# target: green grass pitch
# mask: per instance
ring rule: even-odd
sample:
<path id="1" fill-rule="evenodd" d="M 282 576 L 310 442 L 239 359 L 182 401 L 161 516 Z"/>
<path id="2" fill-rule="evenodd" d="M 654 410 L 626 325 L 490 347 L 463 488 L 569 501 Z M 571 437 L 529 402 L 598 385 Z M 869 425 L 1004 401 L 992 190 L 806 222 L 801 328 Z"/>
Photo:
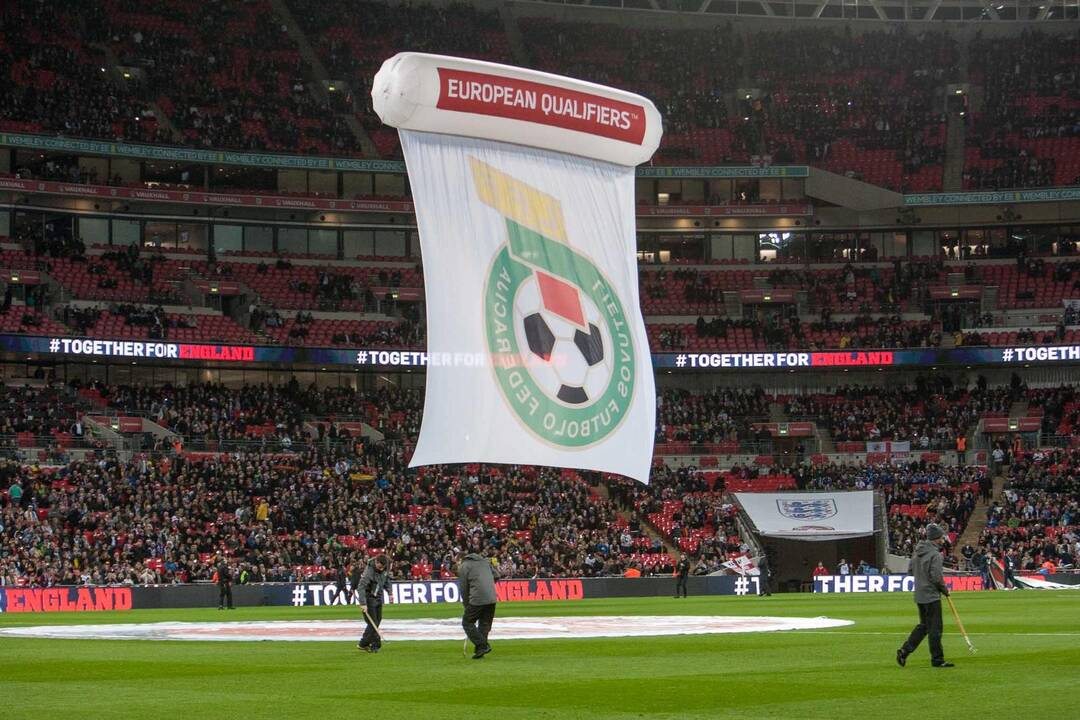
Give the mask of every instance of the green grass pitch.
<path id="1" fill-rule="evenodd" d="M 760 615 L 825 616 L 853 620 L 855 625 L 830 630 L 616 639 L 493 641 L 494 652 L 482 661 L 463 660 L 460 642 L 387 642 L 378 656 L 358 652 L 353 643 L 85 641 L 0 638 L 0 718 L 149 718 L 202 719 L 302 718 L 368 720 L 399 718 L 458 718 L 504 720 L 524 718 L 920 718 L 1014 718 L 1024 704 L 1053 716 L 1068 717 L 1080 676 L 1080 592 L 957 593 L 953 598 L 979 653 L 971 657 L 946 608 L 945 656 L 958 664 L 953 670 L 930 669 L 925 643 L 901 670 L 893 654 L 915 621 L 915 607 L 909 594 L 669 598 L 502 604 L 498 616 L 618 615 Z M 358 618 L 358 608 L 242 608 L 230 613 L 210 609 L 38 615 L 0 614 L 0 626 L 132 622 Z M 447 617 L 459 613 L 458 605 L 387 606 L 385 618 Z"/>

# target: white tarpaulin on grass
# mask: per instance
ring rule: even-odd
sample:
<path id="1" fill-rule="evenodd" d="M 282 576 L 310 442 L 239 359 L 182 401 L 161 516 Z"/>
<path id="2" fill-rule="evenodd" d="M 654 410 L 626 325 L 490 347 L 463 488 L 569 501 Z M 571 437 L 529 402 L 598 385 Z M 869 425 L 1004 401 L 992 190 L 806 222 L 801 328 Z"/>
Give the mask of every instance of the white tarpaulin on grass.
<path id="1" fill-rule="evenodd" d="M 1080 590 L 1080 585 L 1068 585 L 1052 581 L 1047 579 L 1029 575 L 1023 576 L 1013 576 L 1016 583 L 1030 589 L 1055 590 Z"/>
<path id="2" fill-rule="evenodd" d="M 873 491 L 853 491 L 830 493 L 734 493 L 736 498 L 760 533 L 765 536 L 799 540 L 836 540 L 870 535 L 874 533 Z"/>
<path id="3" fill-rule="evenodd" d="M 411 466 L 469 462 L 528 464 L 600 470 L 648 481 L 655 429 L 655 391 L 650 352 L 639 303 L 634 204 L 634 165 L 650 157 L 659 140 L 659 117 L 649 101 L 635 95 L 551 75 L 474 61 L 406 53 L 387 60 L 372 86 L 375 108 L 386 123 L 398 126 L 414 199 L 424 266 L 427 313 L 428 362 L 423 420 Z"/>

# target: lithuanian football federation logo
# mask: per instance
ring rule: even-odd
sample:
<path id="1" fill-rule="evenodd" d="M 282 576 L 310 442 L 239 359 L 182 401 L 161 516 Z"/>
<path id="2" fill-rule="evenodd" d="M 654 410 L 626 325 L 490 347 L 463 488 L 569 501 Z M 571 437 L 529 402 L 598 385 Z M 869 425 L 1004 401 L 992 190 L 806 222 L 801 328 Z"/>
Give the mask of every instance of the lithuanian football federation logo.
<path id="1" fill-rule="evenodd" d="M 506 220 L 507 240 L 494 257 L 484 292 L 484 316 L 487 344 L 500 391 L 515 415 L 535 436 L 552 445 L 568 449 L 583 449 L 603 440 L 619 426 L 629 412 L 635 383 L 636 361 L 633 338 L 623 304 L 613 286 L 592 261 L 568 245 L 560 203 L 551 196 L 470 157 L 474 182 L 481 200 L 501 213 Z"/>

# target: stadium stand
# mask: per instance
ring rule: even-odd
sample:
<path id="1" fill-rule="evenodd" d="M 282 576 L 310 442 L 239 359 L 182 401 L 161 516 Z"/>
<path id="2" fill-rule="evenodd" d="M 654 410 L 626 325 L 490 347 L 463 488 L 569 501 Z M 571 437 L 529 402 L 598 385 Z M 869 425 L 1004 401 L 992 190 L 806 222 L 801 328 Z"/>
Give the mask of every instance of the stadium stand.
<path id="1" fill-rule="evenodd" d="M 965 436 L 984 414 L 1008 408 L 1012 393 L 1001 390 L 962 389 L 953 387 L 951 380 L 944 379 L 934 382 L 921 378 L 913 386 L 897 388 L 871 387 L 839 387 L 833 395 L 819 394 L 788 396 L 784 411 L 791 418 L 812 419 L 827 428 L 834 440 L 842 442 L 859 442 L 889 440 L 909 442 L 914 449 L 953 448 L 957 437 Z"/>
<path id="2" fill-rule="evenodd" d="M 748 437 L 750 430 L 748 423 L 752 420 L 768 417 L 768 397 L 760 389 L 750 390 L 716 390 L 699 393 L 674 388 L 663 391 L 659 400 L 656 430 L 656 443 L 718 444 L 731 440 Z"/>
<path id="3" fill-rule="evenodd" d="M 73 463 L 53 474 L 5 464 L 5 484 L 21 487 L 20 501 L 12 502 L 10 489 L 4 490 L 0 515 L 9 529 L 0 558 L 0 576 L 7 584 L 118 584 L 140 582 L 183 582 L 210 578 L 212 555 L 223 552 L 250 569 L 257 581 L 331 578 L 333 570 L 382 552 L 391 555 L 396 577 L 446 577 L 454 549 L 474 540 L 500 548 L 508 577 L 618 575 L 626 566 L 658 553 L 640 553 L 637 544 L 621 542 L 627 524 L 576 473 L 526 468 L 432 468 L 407 479 L 387 456 L 365 451 L 351 457 L 338 450 L 313 450 L 301 455 L 243 454 L 233 457 L 178 457 L 154 463 Z"/>
<path id="4" fill-rule="evenodd" d="M 133 3 L 129 0 L 102 0 L 101 7 L 108 19 L 105 41 L 123 65 L 137 68 L 144 76 L 144 99 L 158 103 L 181 132 L 183 143 L 205 146 L 325 154 L 354 154 L 357 148 L 355 139 L 326 103 L 317 99 L 306 83 L 311 71 L 305 67 L 297 47 L 275 16 L 268 0 L 221 3 L 209 5 L 163 0 Z"/>
<path id="5" fill-rule="evenodd" d="M 24 306 L 13 305 L 0 312 L 0 331 L 7 333 L 27 333 L 55 335 L 64 335 L 68 333 L 67 328 L 54 321 L 50 318 Z"/>
<path id="6" fill-rule="evenodd" d="M 987 525 L 979 537 L 979 550 L 992 552 L 997 558 L 1009 553 L 1019 570 L 1038 571 L 1048 562 L 1055 567 L 1075 567 L 1080 557 L 1080 506 L 1077 501 L 1080 491 L 1077 481 L 1077 465 L 1080 455 L 1075 449 L 1046 448 L 1015 456 L 1007 470 L 1005 488 L 1001 500 L 992 504 Z"/>
<path id="7" fill-rule="evenodd" d="M 332 382 L 381 385 L 382 390 L 301 386 L 294 380 L 240 386 L 232 367 L 167 368 L 152 382 L 111 364 L 112 379 L 77 363 L 20 367 L 13 352 L 4 370 L 35 375 L 1 386 L 0 583 L 24 585 L 184 582 L 210 579 L 215 552 L 243 562 L 257 580 L 329 579 L 342 565 L 387 552 L 399 578 L 448 578 L 455 548 L 496 547 L 506 577 L 670 574 L 676 554 L 686 552 L 702 575 L 751 550 L 739 531 L 730 492 L 876 489 L 886 502 L 891 551 L 908 554 L 929 518 L 947 526 L 953 550 L 997 472 L 1007 485 L 979 536 L 979 550 L 1011 554 L 1024 570 L 1075 565 L 1079 553 L 1076 473 L 1080 400 L 1055 374 L 1005 387 L 912 377 L 879 385 L 800 383 L 697 389 L 664 386 L 658 396 L 655 464 L 650 486 L 588 472 L 482 465 L 406 469 L 423 411 L 423 393 L 340 372 Z M 656 165 L 806 164 L 900 192 L 942 191 L 949 122 L 946 85 L 970 85 L 962 157 L 964 190 L 1080 184 L 1080 103 L 1076 69 L 1080 35 L 1023 30 L 1011 41 L 941 30 L 859 30 L 803 24 L 765 33 L 738 22 L 679 29 L 521 15 L 454 4 L 443 7 L 348 0 L 334 5 L 285 1 L 300 28 L 291 29 L 270 0 L 100 0 L 63 4 L 10 0 L 0 16 L 0 132 L 347 157 L 360 154 L 365 133 L 381 158 L 401 157 L 396 133 L 378 123 L 368 101 L 371 76 L 385 58 L 400 50 L 439 52 L 528 65 L 640 91 L 657 101 L 667 129 Z M 710 258 L 707 240 L 666 263 L 639 266 L 641 297 L 652 349 L 713 351 L 932 348 L 1080 343 L 1080 314 L 1068 304 L 1080 287 L 1069 231 L 1033 253 L 1008 209 L 997 217 L 1004 238 L 986 246 L 933 229 L 932 254 L 879 257 L 877 247 L 824 240 L 819 234 L 776 262 Z M 0 242 L 5 294 L 0 329 L 5 334 L 422 350 L 425 346 L 423 275 L 415 245 L 397 255 L 318 252 L 212 250 L 111 245 L 15 210 Z M 25 146 L 9 153 L 4 177 L 123 187 L 198 188 L 200 180 L 137 182 Z M 979 440 L 980 424 L 1017 415 L 1040 426 L 1039 440 L 1061 446 L 1017 450 L 1007 440 L 979 447 L 990 468 L 952 465 L 958 439 Z M 349 190 L 279 190 L 277 172 L 205 166 L 207 188 L 271 195 L 339 197 Z M 249 297 L 242 303 L 186 307 L 213 283 L 233 282 Z M 781 204 L 732 185 L 729 197 L 671 198 L 670 204 Z M 995 289 L 993 311 L 941 297 L 959 286 L 969 299 Z M 781 444 L 772 431 L 780 424 L 805 424 L 806 433 Z M 127 220 L 127 209 L 94 207 L 94 214 Z M 310 44 L 329 76 L 320 78 L 303 46 Z M 869 443 L 911 443 L 894 455 Z M 227 384 L 196 384 L 196 375 L 227 379 Z M 271 218 L 264 207 L 238 223 Z M 898 213 L 911 238 L 918 222 Z"/>
<path id="8" fill-rule="evenodd" d="M 639 277 L 652 350 L 882 349 L 941 346 L 947 334 L 955 346 L 1069 342 L 1077 337 L 1078 318 L 1074 309 L 1060 309 L 1078 285 L 1076 264 L 1021 256 L 1015 261 L 949 261 L 915 258 L 884 263 L 850 263 L 837 267 L 799 266 L 716 269 L 699 266 L 641 266 Z M 88 250 L 82 241 L 64 236 L 45 237 L 39 233 L 12 237 L 28 249 L 0 251 L 0 267 L 47 273 L 75 300 L 138 306 L 151 313 L 157 306 L 187 304 L 182 289 L 186 277 L 199 282 L 222 281 L 240 283 L 256 295 L 248 313 L 228 319 L 213 314 L 192 318 L 173 317 L 171 323 L 185 339 L 313 345 L 359 345 L 423 347 L 422 267 L 403 257 L 372 256 L 339 263 L 329 257 L 302 254 L 234 253 L 214 261 L 187 254 L 94 244 Z M 998 294 L 998 312 L 984 314 L 935 302 L 933 292 L 944 287 L 945 275 L 963 270 L 965 288 L 994 287 Z M 799 315 L 796 301 L 756 305 L 750 299 L 741 318 L 728 318 L 723 293 L 758 289 L 769 288 L 806 293 L 805 313 Z M 69 316 L 43 289 L 34 308 L 84 335 L 94 327 Z M 1008 313 L 1023 310 L 1044 311 L 1019 323 Z M 138 325 L 111 320 L 100 327 L 115 335 L 118 328 Z M 144 333 L 124 328 L 119 337 L 146 337 Z M 6 327 L 18 333 L 21 324 L 9 318 Z M 56 326 L 55 334 L 71 334 Z"/>
<path id="9" fill-rule="evenodd" d="M 523 16 L 516 19 L 525 57 L 515 57 L 505 20 L 497 12 L 464 6 L 389 5 L 355 0 L 333 7 L 291 2 L 290 11 L 340 91 L 326 95 L 313 89 L 320 82 L 268 0 L 191 5 L 170 0 L 98 0 L 58 9 L 22 0 L 5 4 L 3 23 L 23 30 L 6 34 L 0 60 L 12 82 L 6 86 L 0 129 L 238 149 L 352 155 L 362 151 L 343 116 L 355 115 L 382 157 L 400 157 L 395 134 L 380 125 L 369 107 L 370 78 L 383 58 L 407 49 L 529 64 L 547 70 L 620 85 L 652 97 L 665 116 L 668 129 L 657 161 L 666 164 L 746 163 L 760 155 L 781 163 L 806 163 L 892 189 L 914 192 L 942 190 L 946 130 L 944 88 L 952 82 L 981 87 L 982 106 L 968 115 L 963 181 L 967 190 L 1073 184 L 1080 175 L 1080 147 L 1074 35 L 1024 29 L 1016 42 L 1000 43 L 995 35 L 967 37 L 938 29 L 914 32 L 901 25 L 887 31 L 805 26 L 777 31 L 750 30 L 735 23 L 693 30 L 638 28 L 610 22 L 580 22 Z M 78 97 L 79 114 L 52 103 L 52 96 Z M 170 138 L 155 113 L 163 112 L 180 136 Z M 210 59 L 208 70 L 192 63 L 196 56 Z"/>
<path id="10" fill-rule="evenodd" d="M 764 96 L 745 100 L 744 123 L 760 128 L 773 156 L 791 158 L 843 174 L 851 173 L 871 183 L 890 188 L 920 191 L 940 189 L 945 131 L 940 102 L 935 102 L 960 61 L 958 47 L 946 32 L 911 33 L 902 26 L 893 31 L 853 34 L 849 26 L 842 30 L 804 27 L 792 31 L 756 33 L 747 37 L 747 64 L 752 83 Z M 786 51 L 775 53 L 779 42 Z"/>
<path id="11" fill-rule="evenodd" d="M 228 318 L 220 315 L 166 313 L 163 309 L 129 305 L 117 305 L 108 310 L 93 308 L 74 309 L 67 307 L 63 310 L 64 324 L 77 330 L 80 335 L 117 339 L 166 339 L 184 342 L 251 343 L 259 341 L 257 337 Z M 69 334 L 63 330 L 56 334 Z"/>
<path id="12" fill-rule="evenodd" d="M 969 60 L 973 81 L 982 86 L 986 95 L 982 112 L 974 114 L 966 148 L 964 189 L 1027 187 L 1076 184 L 1080 176 L 1080 99 L 1077 95 L 1080 85 L 1075 70 L 1077 33 L 1059 36 L 1025 28 L 1017 37 L 1004 44 L 990 37 L 978 37 L 969 45 Z"/>
<path id="13" fill-rule="evenodd" d="M 95 15 L 89 3 L 59 5 L 19 0 L 5 3 L 0 10 L 0 24 L 5 32 L 0 47 L 0 73 L 5 79 L 0 110 L 0 131 L 60 134 L 74 136 L 152 142 L 169 141 L 151 113 L 139 112 L 144 106 L 137 101 L 138 81 L 126 84 L 113 80 L 104 54 L 76 30 Z"/>
<path id="14" fill-rule="evenodd" d="M 929 517 L 947 525 L 954 544 L 989 481 L 985 468 L 944 466 L 924 459 L 901 464 L 805 462 L 783 473 L 738 463 L 726 470 L 657 464 L 650 486 L 596 473 L 473 465 L 405 471 L 407 459 L 420 422 L 422 395 L 417 391 L 302 388 L 294 382 L 281 386 L 107 386 L 6 388 L 4 401 L 21 409 L 0 427 L 0 436 L 47 437 L 62 450 L 86 435 L 95 417 L 147 418 L 166 431 L 126 464 L 104 454 L 97 460 L 3 465 L 4 488 L 21 487 L 17 504 L 9 488 L 0 494 L 9 551 L 0 560 L 11 583 L 176 581 L 205 578 L 208 554 L 225 551 L 265 579 L 326 578 L 358 552 L 393 552 L 397 573 L 421 579 L 445 574 L 448 554 L 475 533 L 499 548 L 511 574 L 572 575 L 619 574 L 632 565 L 645 573 L 670 573 L 673 550 L 688 553 L 701 573 L 719 570 L 723 562 L 748 550 L 738 531 L 729 492 L 872 489 L 884 492 L 893 552 L 906 553 Z M 661 393 L 658 440 L 699 444 L 736 437 L 781 398 L 758 390 L 695 392 L 669 388 Z M 994 528 L 1029 526 L 1008 521 L 1015 516 L 1032 519 L 1017 488 L 1049 467 L 1058 477 L 1072 473 L 1061 451 L 1013 461 L 1010 507 L 996 510 L 987 536 L 1014 536 Z M 1075 419 L 1077 404 L 1061 392 L 1002 389 L 946 395 L 964 408 L 961 417 L 994 411 L 1018 397 L 1047 402 L 1055 419 L 1059 408 Z M 842 387 L 845 407 L 871 408 L 890 393 Z M 26 538 L 48 539 L 50 553 L 27 555 Z M 1076 518 L 1075 503 L 1065 503 L 1043 521 Z M 917 422 L 906 414 L 896 420 L 897 427 Z M 124 537 L 117 546 L 103 540 Z"/>
<path id="15" fill-rule="evenodd" d="M 341 345 L 377 348 L 422 349 L 425 345 L 422 324 L 407 322 L 336 320 L 313 320 L 302 322 L 292 318 L 279 327 L 267 329 L 268 334 L 279 343 L 291 345 L 329 346 Z"/>
<path id="16" fill-rule="evenodd" d="M 331 6 L 289 0 L 291 11 L 309 37 L 333 78 L 346 82 L 353 95 L 347 104 L 357 110 L 357 116 L 382 157 L 401 157 L 396 131 L 382 125 L 370 107 L 370 80 L 385 59 L 400 51 L 420 51 L 503 62 L 511 61 L 510 47 L 498 11 L 476 9 L 463 4 L 436 7 L 428 5 L 394 5 L 353 0 Z"/>

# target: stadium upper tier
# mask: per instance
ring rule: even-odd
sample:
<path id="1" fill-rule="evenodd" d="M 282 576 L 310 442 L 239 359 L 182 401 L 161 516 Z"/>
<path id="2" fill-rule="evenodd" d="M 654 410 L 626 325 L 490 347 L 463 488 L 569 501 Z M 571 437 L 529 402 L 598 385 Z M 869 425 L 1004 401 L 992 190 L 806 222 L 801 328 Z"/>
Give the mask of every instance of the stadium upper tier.
<path id="1" fill-rule="evenodd" d="M 656 163 L 690 165 L 744 164 L 768 155 L 775 164 L 804 163 L 904 192 L 1076 184 L 1080 175 L 1080 88 L 1077 31 L 1031 30 L 1005 35 L 903 25 L 890 28 L 810 25 L 765 31 L 762 24 L 701 17 L 707 25 L 694 29 L 656 13 L 647 27 L 620 13 L 557 19 L 512 8 L 504 12 L 461 5 L 433 7 L 347 0 L 323 4 L 258 0 L 189 3 L 178 0 L 96 0 L 57 6 L 26 0 L 13 0 L 0 9 L 0 74 L 8 80 L 0 91 L 0 131 L 55 133 L 69 136 L 183 144 L 199 147 L 350 156 L 400 158 L 396 132 L 380 124 L 370 107 L 370 80 L 381 61 L 403 49 L 467 56 L 537 68 L 619 86 L 651 97 L 664 114 L 666 133 Z M 955 172 L 955 183 L 944 178 L 949 167 Z"/>
<path id="2" fill-rule="evenodd" d="M 425 348 L 423 268 L 404 255 L 336 261 L 328 256 L 265 257 L 263 253 L 226 255 L 214 261 L 193 253 L 164 253 L 103 245 L 85 246 L 79 241 L 32 232 L 0 240 L 0 271 L 7 272 L 2 331 L 10 333 L 304 346 L 421 349 Z M 906 348 L 1075 342 L 1080 336 L 1080 316 L 1063 302 L 1076 295 L 1078 264 L 1037 259 L 948 261 L 917 258 L 903 261 L 812 265 L 641 265 L 640 296 L 653 351 Z M 212 301 L 214 296 L 244 298 L 229 311 Z M 992 303 L 982 299 L 986 292 L 997 293 Z"/>

